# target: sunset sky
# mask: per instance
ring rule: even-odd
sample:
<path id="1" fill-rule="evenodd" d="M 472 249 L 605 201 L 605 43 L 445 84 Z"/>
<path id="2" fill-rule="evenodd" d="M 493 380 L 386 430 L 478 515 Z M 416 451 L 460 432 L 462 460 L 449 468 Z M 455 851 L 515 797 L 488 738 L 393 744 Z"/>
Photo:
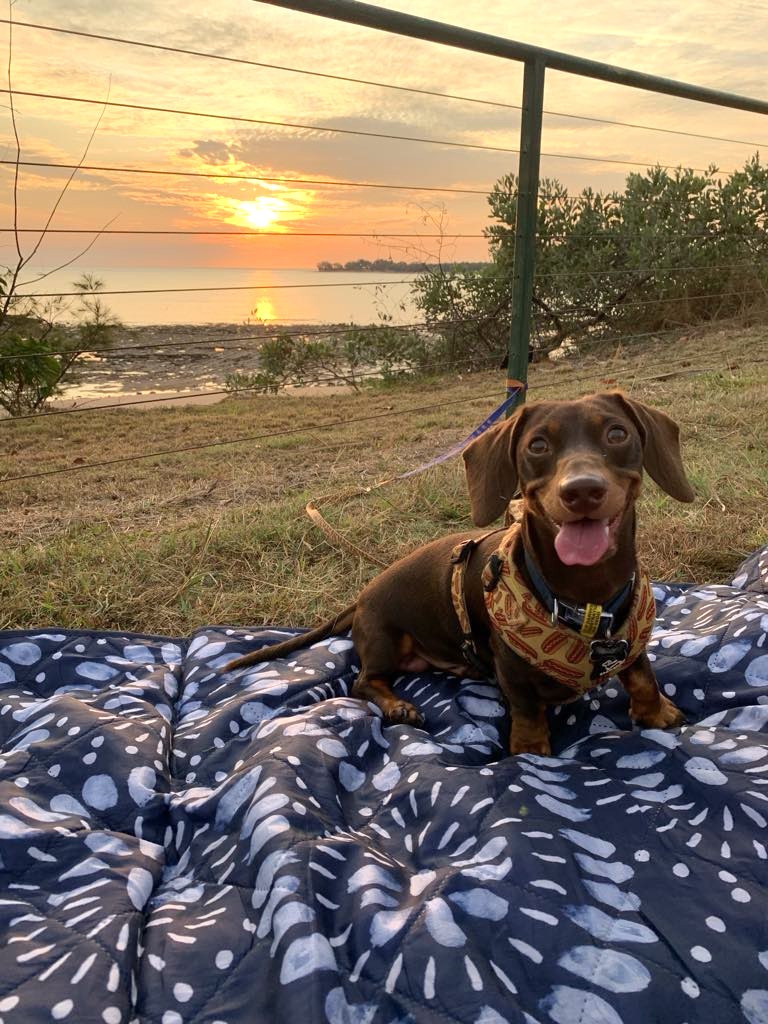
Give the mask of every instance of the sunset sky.
<path id="1" fill-rule="evenodd" d="M 342 261 L 359 257 L 423 258 L 438 251 L 435 239 L 402 239 L 401 233 L 430 234 L 439 221 L 445 233 L 480 233 L 489 221 L 484 196 L 235 180 L 80 171 L 57 213 L 54 227 L 247 230 L 249 237 L 101 237 L 87 257 L 98 267 L 313 267 L 319 258 Z M 348 83 L 289 72 L 15 26 L 12 59 L 14 89 L 261 119 L 516 148 L 520 118 L 515 110 Z M 16 0 L 13 19 L 298 68 L 514 104 L 520 101 L 522 72 L 516 64 L 282 10 L 251 0 L 219 0 L 214 4 L 137 0 L 131 4 L 91 0 Z M 768 11 L 765 0 L 686 0 L 676 5 L 664 0 L 587 0 L 568 9 L 550 0 L 411 0 L 392 0 L 393 8 L 677 79 L 764 98 Z M 489 190 L 499 175 L 516 169 L 515 154 L 258 125 L 220 118 L 106 108 L 88 153 L 86 164 L 185 171 L 418 185 Z M 542 176 L 555 176 L 572 187 L 614 188 L 632 168 L 611 163 L 609 159 L 733 169 L 768 141 L 768 118 L 547 72 L 545 109 L 742 139 L 753 145 L 715 142 L 554 116 L 545 117 L 543 151 L 604 158 L 595 162 L 545 157 Z M 24 160 L 69 163 L 79 160 L 102 109 L 96 105 L 18 96 L 15 101 Z M 20 197 L 20 225 L 37 228 L 44 220 L 66 175 L 59 170 L 23 168 Z M 85 247 L 88 238 L 50 236 L 36 262 L 48 267 Z M 485 258 L 485 241 L 444 239 L 443 258 Z M 12 222 L 11 170 L 2 167 L 2 227 Z M 298 238 L 294 231 L 374 232 L 379 238 Z M 3 95 L 3 160 L 14 158 L 7 95 Z M 3 234 L 0 265 L 13 259 L 12 239 Z M 3 65 L 8 53 L 8 26 L 3 24 Z"/>

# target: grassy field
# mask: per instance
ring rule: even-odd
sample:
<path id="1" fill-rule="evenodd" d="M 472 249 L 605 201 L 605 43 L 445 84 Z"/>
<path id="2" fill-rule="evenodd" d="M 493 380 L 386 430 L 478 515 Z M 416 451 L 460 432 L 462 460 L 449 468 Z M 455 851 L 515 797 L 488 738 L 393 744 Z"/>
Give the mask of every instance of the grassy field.
<path id="1" fill-rule="evenodd" d="M 205 407 L 94 411 L 0 424 L 0 477 L 5 478 L 65 467 L 72 472 L 0 484 L 2 546 L 0 550 L 0 628 L 62 627 L 124 630 L 182 636 L 204 624 L 310 624 L 342 607 L 377 568 L 331 546 L 303 512 L 308 499 L 364 486 L 419 465 L 467 435 L 501 400 L 501 372 L 454 376 L 360 393 L 240 398 Z M 694 505 L 677 505 L 648 481 L 640 509 L 640 551 L 654 578 L 717 582 L 726 580 L 745 555 L 768 540 L 768 328 L 731 327 L 608 353 L 565 366 L 532 366 L 530 399 L 574 396 L 615 386 L 672 414 L 682 426 L 684 459 L 698 495 Z M 328 517 L 349 539 L 389 561 L 437 535 L 471 527 L 460 458 L 443 467 L 328 509 Z M 255 439 L 189 452 L 89 468 L 90 463 L 243 437 Z"/>

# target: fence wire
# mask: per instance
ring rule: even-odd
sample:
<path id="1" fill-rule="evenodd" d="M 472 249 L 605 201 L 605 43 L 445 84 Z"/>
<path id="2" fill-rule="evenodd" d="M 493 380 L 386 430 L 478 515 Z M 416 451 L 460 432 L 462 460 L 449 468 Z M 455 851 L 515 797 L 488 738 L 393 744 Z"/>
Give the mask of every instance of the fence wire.
<path id="1" fill-rule="evenodd" d="M 225 113 L 11 88 L 9 70 L 9 88 L 0 88 L 0 93 L 10 96 L 13 115 L 16 97 L 97 106 L 102 112 L 111 109 L 161 114 L 296 131 L 403 142 L 501 154 L 519 154 L 519 148 L 474 142 L 275 120 Z M 71 172 L 64 193 L 77 172 L 274 183 L 336 189 L 353 188 L 487 197 L 489 190 L 445 185 L 359 181 L 145 167 L 87 164 L 84 157 L 78 164 L 23 159 L 19 144 L 16 159 L 0 159 L 0 165 L 14 169 L 16 181 L 21 168 L 58 169 Z M 211 60 L 457 102 L 516 111 L 523 109 L 517 104 L 283 65 L 68 28 L 0 17 L 0 22 L 21 28 Z M 46 235 L 242 237 L 400 239 L 481 239 L 489 233 L 433 232 L 239 230 L 187 229 L 52 227 L 48 224 L 38 228 L 0 227 L 0 233 L 14 233 L 17 245 L 20 235 Z M 356 424 L 494 399 L 498 396 L 484 394 L 431 404 L 259 433 L 0 478 L 0 483 L 12 483 L 262 440 Z M 384 287 L 414 284 L 414 279 L 357 281 L 103 290 L 94 296 L 168 294 L 322 288 Z M 114 409 L 260 391 L 263 387 L 239 386 L 136 399 L 97 406 L 82 406 L 30 414 L 1 421 L 7 425 L 22 420 L 37 420 L 80 413 L 99 413 Z M 536 276 L 539 281 L 586 277 L 641 276 L 678 278 L 682 275 L 743 270 L 745 262 L 705 266 L 654 266 L 646 268 L 610 268 L 593 272 L 581 270 L 547 272 Z M 765 145 L 758 142 L 560 111 L 544 110 L 548 116 L 756 148 Z M 465 318 L 439 323 L 368 325 L 279 333 L 286 338 L 336 337 L 355 332 L 375 330 L 432 330 L 487 323 L 488 317 Z M 672 165 L 581 151 L 577 153 L 541 152 L 544 158 L 627 167 L 673 169 Z M 745 298 L 745 290 L 621 301 L 617 311 L 711 299 Z M 609 366 L 585 375 L 575 377 L 572 371 L 532 387 L 532 391 L 605 380 Z M 195 347 L 269 340 L 269 333 L 173 342 L 174 349 Z M 644 377 L 632 376 L 633 383 L 662 380 L 673 374 L 695 375 L 731 368 L 711 365 L 684 369 L 676 368 Z M 91 354 L 165 350 L 170 342 L 96 347 L 81 350 Z M 682 325 L 667 329 L 632 333 L 604 339 L 621 343 L 678 334 Z M 337 374 L 278 384 L 270 391 L 340 382 Z M 20 300 L 54 299 L 83 296 L 81 291 L 16 293 Z M 582 239 L 638 237 L 639 233 L 606 231 L 581 234 Z M 567 317 L 573 310 L 553 308 L 532 315 L 536 325 L 546 316 Z M 425 370 L 467 365 L 466 357 L 421 366 Z M 710 231 L 667 235 L 671 239 L 716 239 Z M 39 358 L 37 353 L 3 353 L 0 363 Z M 579 196 L 541 194 L 541 201 L 578 203 Z M 499 355 L 494 353 L 471 368 L 480 370 L 499 363 Z M 354 373 L 355 380 L 381 376 L 379 368 Z M 493 327 L 497 332 L 509 326 L 497 317 Z M 46 353 L 53 356 L 70 355 L 69 349 Z M 166 358 L 182 358 L 187 354 L 173 351 Z M 710 169 L 694 167 L 689 170 L 705 174 Z M 766 360 L 754 359 L 742 365 L 752 365 Z"/>
<path id="2" fill-rule="evenodd" d="M 249 59 L 132 39 L 43 24 L 0 18 L 0 22 L 26 28 L 172 53 L 181 55 L 198 57 L 240 65 L 279 71 L 390 90 L 446 100 L 477 104 L 504 110 L 520 111 L 523 107 L 519 104 L 400 85 L 395 83 L 364 79 L 307 69 L 256 61 Z M 691 132 L 685 130 L 598 117 L 570 112 L 557 111 L 544 109 L 544 115 L 579 120 L 608 125 L 711 141 L 748 146 L 754 148 L 765 148 L 767 144 L 748 140 Z"/>
<path id="3" fill-rule="evenodd" d="M 125 352 L 162 352 L 164 358 L 188 358 L 186 351 L 166 353 L 165 349 L 212 348 L 222 352 L 245 348 L 258 356 L 259 347 L 244 345 L 249 342 L 266 343 L 277 337 L 286 340 L 313 338 L 342 338 L 362 333 L 379 332 L 407 333 L 412 332 L 435 332 L 466 325 L 484 326 L 496 332 L 509 329 L 509 322 L 487 315 L 482 315 L 437 321 L 400 324 L 349 325 L 336 328 L 301 329 L 297 331 L 285 330 L 276 325 L 260 334 L 232 334 L 221 337 L 214 336 L 201 339 L 158 340 L 136 344 L 74 347 L 63 349 L 45 349 L 46 356 L 91 355 L 119 355 Z M 746 287 L 739 290 L 693 294 L 673 295 L 650 299 L 618 299 L 611 311 L 601 315 L 601 323 L 609 327 L 616 317 L 635 307 L 667 307 L 671 304 L 729 298 L 746 299 L 750 293 Z M 532 316 L 535 321 L 576 316 L 589 319 L 594 311 L 580 313 L 577 307 L 546 306 L 533 311 Z M 0 363 L 40 360 L 42 354 L 38 352 L 0 354 Z M 629 340 L 645 335 L 629 334 L 615 336 Z M 462 360 L 448 360 L 447 364 Z"/>
<path id="4" fill-rule="evenodd" d="M 253 230 L 203 229 L 158 229 L 140 228 L 136 229 L 88 228 L 28 228 L 0 227 L 0 232 L 16 232 L 20 234 L 60 234 L 73 235 L 97 233 L 101 236 L 118 235 L 126 236 L 137 235 L 162 236 L 245 236 L 255 240 L 260 236 L 293 238 L 322 237 L 338 238 L 393 239 L 477 239 L 485 237 L 482 233 L 459 233 L 455 232 L 429 233 L 386 231 L 371 232 L 311 231 L 292 231 L 263 229 Z"/>
<path id="5" fill-rule="evenodd" d="M 291 340 L 295 339 L 344 336 L 350 334 L 377 332 L 384 330 L 407 331 L 427 331 L 435 329 L 489 321 L 487 316 L 465 317 L 442 321 L 439 325 L 420 322 L 401 324 L 346 325 L 342 327 L 322 327 L 296 331 L 284 331 L 276 324 L 272 333 L 250 334 L 231 334 L 200 339 L 144 343 L 137 345 L 115 345 L 99 347 L 85 347 L 79 350 L 81 354 L 116 353 L 131 351 L 164 349 L 169 347 L 226 346 L 228 342 L 266 342 L 277 333 L 282 338 Z M 0 362 L 38 358 L 34 353 L 0 355 Z M 46 352 L 49 356 L 71 355 L 72 348 Z M 168 326 L 169 330 L 176 329 Z"/>
<path id="6" fill-rule="evenodd" d="M 237 444 L 254 442 L 304 433 L 309 427 L 314 432 L 332 429 L 340 426 L 374 421 L 407 414 L 429 412 L 480 401 L 496 401 L 499 395 L 495 393 L 479 395 L 425 405 L 421 404 L 412 407 L 350 418 L 338 418 L 333 420 L 274 431 L 138 454 L 94 462 L 85 462 L 70 466 L 11 476 L 0 477 L 0 485 L 101 468 L 144 460 L 150 458 L 157 458 Z M 633 376 L 632 383 L 636 384 L 662 380 L 678 375 L 691 376 L 732 369 L 729 364 L 703 366 L 692 368 L 677 368 L 643 377 Z M 568 384 L 603 381 L 606 377 L 606 368 L 582 377 L 568 377 Z M 545 383 L 529 390 L 543 390 L 559 385 L 559 381 Z M 767 361 L 759 358 L 747 361 L 743 365 L 749 366 Z"/>
<path id="7" fill-rule="evenodd" d="M 138 295 L 211 292 L 292 290 L 311 288 L 344 288 L 381 287 L 414 283 L 413 279 L 403 280 L 369 281 L 361 282 L 332 282 L 285 284 L 269 284 L 208 286 L 132 289 L 100 290 L 91 294 L 95 296 L 122 295 Z M 41 293 L 19 292 L 19 298 L 49 298 L 82 297 L 84 293 L 80 291 L 55 291 Z"/>
<path id="8" fill-rule="evenodd" d="M 298 427 L 192 445 L 89 463 L 32 473 L 0 478 L 0 484 L 10 483 L 96 468 L 100 468 L 152 458 L 208 449 L 234 444 L 253 442 L 303 433 L 308 429 L 308 424 Z M 338 418 L 324 422 L 310 424 L 312 431 L 320 431 L 332 429 L 341 425 L 347 425 L 385 419 L 411 412 L 426 412 L 484 400 L 496 400 L 497 394 L 490 394 L 425 405 L 422 404 L 405 409 L 386 411 L 369 415 L 350 418 Z"/>
<path id="9" fill-rule="evenodd" d="M 273 384 L 235 385 L 225 388 L 204 390 L 197 392 L 183 392 L 150 398 L 134 398 L 127 396 L 129 400 L 99 405 L 85 405 L 62 409 L 54 409 L 39 413 L 32 413 L 0 419 L 0 426 L 21 421 L 49 419 L 55 417 L 86 413 L 101 413 L 105 411 L 160 403 L 187 402 L 198 398 L 227 397 L 248 393 L 268 394 L 297 389 L 335 385 L 343 387 L 354 387 L 354 382 L 386 378 L 381 369 L 344 373 L 279 382 Z M 469 373 L 499 365 L 499 358 L 497 354 L 468 367 L 465 358 L 423 364 L 419 370 L 438 372 L 453 365 L 465 368 Z M 407 375 L 401 371 L 401 375 L 407 379 Z M 99 399 L 89 399 L 85 401 L 99 401 Z"/>
<path id="10" fill-rule="evenodd" d="M 351 188 L 425 192 L 436 192 L 487 197 L 488 189 L 462 188 L 444 185 L 422 185 L 402 183 L 388 183 L 352 181 L 322 178 L 303 178 L 265 175 L 257 171 L 249 174 L 210 171 L 194 171 L 171 169 L 90 164 L 70 164 L 61 162 L 0 159 L 0 165 L 45 168 L 68 170 L 78 169 L 88 171 L 121 174 L 152 175 L 220 180 L 226 180 L 275 183 L 289 185 L 310 185 L 314 187 Z"/>
<path id="11" fill-rule="evenodd" d="M 233 386 L 222 389 L 212 389 L 196 392 L 185 392 L 148 398 L 125 396 L 130 400 L 106 404 L 74 406 L 69 408 L 49 410 L 0 419 L 0 428 L 22 421 L 49 419 L 53 417 L 84 413 L 102 413 L 109 410 L 149 404 L 183 402 L 199 398 L 231 396 L 241 393 L 272 393 L 316 386 L 335 385 L 351 387 L 350 380 L 383 379 L 380 368 L 362 371 L 330 375 L 278 382 L 269 385 Z M 499 354 L 468 364 L 465 357 L 424 364 L 418 370 L 439 372 L 447 367 L 452 366 L 469 375 L 499 366 Z M 621 335 L 605 339 L 606 343 L 623 344 L 631 340 L 652 339 L 657 340 L 663 337 L 680 334 L 681 328 L 676 327 L 666 330 L 640 332 L 629 335 Z M 565 383 L 571 384 L 586 380 L 597 379 L 594 372 L 584 377 L 574 377 L 570 372 L 543 384 L 533 386 L 528 390 L 537 390 Z M 418 382 L 418 375 L 404 373 L 403 379 L 411 383 Z M 608 368 L 597 372 L 597 377 L 605 376 Z M 99 398 L 92 398 L 84 401 L 96 402 Z M 756 364 L 765 360 L 755 359 Z M 724 368 L 731 368 L 727 363 Z"/>
<path id="12" fill-rule="evenodd" d="M 73 103 L 93 105 L 103 108 L 141 111 L 217 120 L 330 134 L 434 145 L 462 149 L 520 155 L 520 148 L 491 145 L 487 143 L 473 143 L 450 139 L 440 139 L 383 132 L 371 132 L 362 130 L 249 117 L 245 116 L 154 105 L 133 103 L 27 90 L 0 88 L 0 94 Z M 603 155 L 590 155 L 579 153 L 541 152 L 543 158 L 571 160 L 644 168 L 655 166 L 669 170 L 676 166 L 647 160 L 629 160 Z M 707 173 L 709 168 L 691 167 L 696 173 Z"/>

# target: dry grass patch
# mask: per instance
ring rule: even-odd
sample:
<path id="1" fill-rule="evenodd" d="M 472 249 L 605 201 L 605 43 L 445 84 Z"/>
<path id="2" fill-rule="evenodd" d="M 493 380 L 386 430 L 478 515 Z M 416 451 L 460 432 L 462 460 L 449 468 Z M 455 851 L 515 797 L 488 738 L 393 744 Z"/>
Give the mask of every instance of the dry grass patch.
<path id="1" fill-rule="evenodd" d="M 96 411 L 0 425 L 0 474 L 11 476 L 64 467 L 75 471 L 3 485 L 1 491 L 3 547 L 0 553 L 0 628 L 28 628 L 51 625 L 183 635 L 204 624 L 307 624 L 342 606 L 377 569 L 331 547 L 303 513 L 308 498 L 367 485 L 420 464 L 466 436 L 500 400 L 499 373 L 425 381 L 357 394 L 261 397 L 226 401 L 216 406 Z M 698 494 L 694 505 L 678 505 L 649 483 L 640 507 L 640 550 L 654 578 L 724 581 L 748 552 L 768 541 L 766 486 L 768 475 L 768 367 L 765 329 L 733 329 L 647 346 L 642 351 L 606 353 L 568 368 L 532 366 L 530 397 L 571 397 L 614 385 L 669 412 L 682 424 L 685 460 Z M 437 535 L 470 527 L 460 459 L 445 466 L 329 510 L 329 518 L 354 542 L 388 560 Z M 94 468 L 82 464 L 248 436 L 259 439 Z M 721 367 L 703 375 L 690 372 L 700 366 Z"/>

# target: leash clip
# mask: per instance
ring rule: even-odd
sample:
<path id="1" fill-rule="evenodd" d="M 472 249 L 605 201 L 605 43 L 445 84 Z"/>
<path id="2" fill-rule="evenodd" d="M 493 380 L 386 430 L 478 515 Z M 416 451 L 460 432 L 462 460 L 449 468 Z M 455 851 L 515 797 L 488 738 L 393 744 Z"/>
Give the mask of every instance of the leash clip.
<path id="1" fill-rule="evenodd" d="M 487 564 L 488 578 L 484 585 L 484 590 L 489 593 L 495 589 L 499 582 L 504 566 L 504 561 L 496 551 L 490 557 Z"/>
<path id="2" fill-rule="evenodd" d="M 461 653 L 464 658 L 466 663 L 468 664 L 482 675 L 486 675 L 486 667 L 481 660 L 473 639 L 471 635 L 466 635 L 461 645 Z"/>

